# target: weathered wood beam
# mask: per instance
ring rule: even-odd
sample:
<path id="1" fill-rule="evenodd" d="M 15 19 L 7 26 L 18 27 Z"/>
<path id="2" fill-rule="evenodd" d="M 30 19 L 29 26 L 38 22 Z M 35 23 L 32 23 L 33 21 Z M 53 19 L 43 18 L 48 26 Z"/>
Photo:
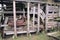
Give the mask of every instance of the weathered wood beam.
<path id="1" fill-rule="evenodd" d="M 30 32 L 29 31 L 29 25 L 30 21 L 29 23 L 30 16 L 29 13 L 30 3 L 28 1 L 27 6 L 27 36 Z"/>
<path id="2" fill-rule="evenodd" d="M 35 21 L 35 11 L 36 7 L 34 5 L 33 10 L 33 29 L 34 31 Z"/>
<path id="3" fill-rule="evenodd" d="M 47 26 L 48 18 L 47 16 L 48 12 L 48 4 L 46 4 L 46 17 L 45 28 L 46 28 L 45 31 L 47 31 Z"/>
<path id="4" fill-rule="evenodd" d="M 15 0 L 13 0 L 13 13 L 14 17 L 13 15 L 14 19 L 14 31 L 15 37 L 17 37 L 17 33 L 16 26 L 16 9 L 15 5 L 16 7 Z"/>
<path id="5" fill-rule="evenodd" d="M 14 12 L 12 11 L 3 11 L 4 14 L 12 14 Z M 27 12 L 21 11 L 16 11 L 16 13 L 25 13 Z"/>
<path id="6" fill-rule="evenodd" d="M 21 1 L 24 2 L 22 1 L 27 2 L 40 2 L 40 0 L 15 0 L 17 1 Z"/>
<path id="7" fill-rule="evenodd" d="M 39 33 L 40 21 L 40 3 L 38 3 L 38 28 L 37 33 Z"/>

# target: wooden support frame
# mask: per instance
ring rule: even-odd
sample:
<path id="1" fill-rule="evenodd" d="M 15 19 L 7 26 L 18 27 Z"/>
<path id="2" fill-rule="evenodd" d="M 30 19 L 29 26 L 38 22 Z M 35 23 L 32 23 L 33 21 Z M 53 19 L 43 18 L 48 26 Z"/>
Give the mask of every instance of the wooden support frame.
<path id="1" fill-rule="evenodd" d="M 45 22 L 46 31 L 47 31 L 49 27 L 47 26 L 51 26 L 47 24 L 49 24 L 49 19 L 48 15 L 49 13 L 48 9 L 49 5 L 47 3 L 46 6 L 46 24 Z M 50 18 L 54 18 L 55 14 L 54 12 L 56 12 L 54 11 L 58 9 L 53 9 L 51 15 L 52 17 Z M 49 28 L 54 28 L 55 24 L 54 23 L 54 19 L 53 21 L 52 25 L 53 23 L 52 27 Z M 57 5 L 52 5 L 51 3 L 51 5 L 53 8 Z M 59 16 L 58 14 L 57 16 Z"/>
<path id="2" fill-rule="evenodd" d="M 15 4 L 15 0 L 13 0 L 13 15 L 14 15 L 14 34 L 15 34 L 15 36 L 17 36 L 17 30 L 16 30 L 16 13 L 17 13 L 16 8 L 15 6 L 16 4 Z M 29 23 L 30 15 L 29 15 L 29 8 L 30 6 L 29 5 L 30 5 L 30 2 L 26 1 L 27 2 L 27 33 L 30 33 L 30 31 L 29 31 L 29 24 L 30 22 Z M 45 2 L 33 1 L 31 0 L 32 2 L 37 2 L 38 3 L 38 27 L 37 28 L 38 28 L 38 31 L 37 32 L 39 32 L 39 27 L 40 27 L 40 3 L 45 3 Z M 55 3 L 48 3 L 46 4 L 46 13 L 49 13 L 47 12 L 48 8 L 47 8 L 48 6 L 47 6 L 48 4 L 55 4 L 56 5 Z M 47 21 L 49 20 L 47 19 L 47 14 L 46 14 L 46 30 L 47 30 Z M 33 14 L 33 27 L 34 27 L 34 20 L 35 19 L 34 16 L 36 16 Z M 16 1 L 23 1 L 23 0 L 16 0 Z M 35 13 L 35 8 L 34 8 L 34 12 L 33 13 Z M 59 9 L 59 14 L 60 14 L 60 9 Z M 60 5 L 60 4 L 57 4 L 57 5 Z M 10 13 L 12 13 L 11 10 Z M 20 11 L 17 12 L 20 13 Z M 6 11 L 5 13 L 7 13 Z M 38 2 L 39 2 L 39 3 Z M 4 12 L 3 13 L 4 13 Z M 9 12 L 8 12 L 9 13 Z M 22 13 L 23 13 L 23 12 Z M 24 14 L 25 15 L 25 14 Z M 3 16 L 4 16 L 4 15 Z M 4 19 L 4 18 L 3 19 Z"/>
<path id="3" fill-rule="evenodd" d="M 14 31 L 15 37 L 17 37 L 17 33 L 16 26 L 16 5 L 15 0 L 13 0 L 13 13 L 14 17 L 13 15 L 14 19 Z"/>

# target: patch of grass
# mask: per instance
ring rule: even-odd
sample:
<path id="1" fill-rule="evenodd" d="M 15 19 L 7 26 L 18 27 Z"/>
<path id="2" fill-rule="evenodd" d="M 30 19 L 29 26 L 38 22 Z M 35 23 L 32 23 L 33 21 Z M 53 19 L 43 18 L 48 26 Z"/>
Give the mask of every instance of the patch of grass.
<path id="1" fill-rule="evenodd" d="M 36 34 L 28 36 L 24 36 L 24 35 L 16 38 L 13 40 L 49 40 L 49 39 L 45 33 L 41 33 L 41 34 L 36 35 L 38 34 Z"/>
<path id="2" fill-rule="evenodd" d="M 22 35 L 21 35 L 16 38 L 12 37 L 4 39 L 6 40 L 49 40 L 49 37 L 45 34 L 47 33 L 42 32 L 42 33 L 29 35 L 30 36 Z"/>
<path id="3" fill-rule="evenodd" d="M 0 35 L 0 40 L 2 40 L 1 33 Z"/>

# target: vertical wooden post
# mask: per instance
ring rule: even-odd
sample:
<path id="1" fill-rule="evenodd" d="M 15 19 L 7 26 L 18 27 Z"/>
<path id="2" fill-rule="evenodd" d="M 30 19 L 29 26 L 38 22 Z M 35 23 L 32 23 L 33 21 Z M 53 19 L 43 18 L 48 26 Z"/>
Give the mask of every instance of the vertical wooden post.
<path id="1" fill-rule="evenodd" d="M 55 8 L 53 10 L 52 16 L 53 18 L 54 20 L 55 13 L 54 14 L 56 5 L 52 4 L 55 5 L 51 7 Z M 52 28 L 53 29 L 54 29 L 54 25 L 55 27 L 54 22 L 55 22 L 53 19 Z"/>
<path id="2" fill-rule="evenodd" d="M 60 4 L 59 6 L 59 18 L 60 16 Z"/>
<path id="3" fill-rule="evenodd" d="M 37 33 L 39 33 L 40 21 L 40 3 L 38 3 L 38 29 Z"/>
<path id="4" fill-rule="evenodd" d="M 1 0 L 1 7 L 2 5 L 1 9 L 2 7 L 2 11 L 3 21 L 4 19 L 4 12 L 3 14 L 4 9 L 3 6 L 4 8 L 3 1 L 4 0 Z"/>
<path id="5" fill-rule="evenodd" d="M 3 10 L 2 8 L 2 13 L 3 19 L 4 21 L 4 15 Z"/>
<path id="6" fill-rule="evenodd" d="M 16 26 L 16 7 L 15 0 L 13 0 L 13 13 L 14 17 L 13 15 L 14 19 L 14 31 L 15 37 L 17 37 L 17 33 Z"/>
<path id="7" fill-rule="evenodd" d="M 47 31 L 47 27 L 48 17 L 47 18 L 48 10 L 48 4 L 46 4 L 46 17 L 45 26 L 46 30 L 44 31 Z"/>
<path id="8" fill-rule="evenodd" d="M 60 26 L 60 22 L 57 22 L 58 31 L 60 31 L 60 28 L 59 30 Z M 58 17 L 60 17 L 60 5 L 58 6 L 59 10 L 58 8 L 59 11 L 58 14 L 59 12 Z"/>
<path id="9" fill-rule="evenodd" d="M 25 18 L 25 10 L 23 8 L 23 15 Z"/>
<path id="10" fill-rule="evenodd" d="M 35 17 L 35 5 L 33 8 L 33 29 L 34 31 L 34 27 L 35 23 L 34 25 Z"/>
<path id="11" fill-rule="evenodd" d="M 30 3 L 28 1 L 27 6 L 27 36 L 29 33 L 29 24 L 30 22 L 29 21 L 30 17 L 29 13 L 29 9 L 30 5 L 29 7 Z"/>

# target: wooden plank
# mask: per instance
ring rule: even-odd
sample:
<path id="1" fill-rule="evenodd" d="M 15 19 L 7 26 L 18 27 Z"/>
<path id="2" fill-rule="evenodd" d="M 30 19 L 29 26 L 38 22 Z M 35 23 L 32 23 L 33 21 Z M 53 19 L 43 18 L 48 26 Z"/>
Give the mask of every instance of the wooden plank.
<path id="1" fill-rule="evenodd" d="M 3 32 L 7 35 L 11 35 L 14 34 L 14 31 L 5 31 Z M 27 33 L 27 31 L 17 31 L 17 34 Z M 28 32 L 32 33 L 37 31 L 36 30 L 31 30 Z"/>
<path id="2" fill-rule="evenodd" d="M 46 4 L 46 23 L 45 24 L 46 32 L 48 28 L 47 29 L 48 25 L 47 27 L 48 18 L 47 16 L 48 14 L 48 4 Z"/>
<path id="3" fill-rule="evenodd" d="M 27 6 L 27 34 L 31 33 L 29 31 L 29 25 L 30 21 L 29 23 L 30 16 L 29 13 L 30 3 L 28 1 Z"/>
<path id="4" fill-rule="evenodd" d="M 31 2 L 40 2 L 40 0 L 17 0 L 15 1 L 20 1 Z"/>
<path id="5" fill-rule="evenodd" d="M 23 15 L 25 18 L 25 10 L 23 8 Z"/>
<path id="6" fill-rule="evenodd" d="M 60 16 L 60 5 L 59 7 L 59 18 Z"/>
<path id="7" fill-rule="evenodd" d="M 14 12 L 12 11 L 3 11 L 4 14 L 10 14 L 8 13 L 12 14 Z M 16 13 L 26 13 L 23 11 L 16 11 Z"/>
<path id="8" fill-rule="evenodd" d="M 37 33 L 39 33 L 40 21 L 40 3 L 38 3 L 38 28 Z"/>
<path id="9" fill-rule="evenodd" d="M 35 19 L 35 11 L 36 7 L 34 5 L 33 10 L 33 30 L 35 25 L 35 23 L 34 25 Z"/>
<path id="10" fill-rule="evenodd" d="M 15 37 L 17 37 L 17 33 L 16 26 L 16 9 L 15 5 L 16 7 L 15 0 L 13 0 L 13 13 L 14 17 L 13 15 L 14 19 L 14 33 Z"/>

